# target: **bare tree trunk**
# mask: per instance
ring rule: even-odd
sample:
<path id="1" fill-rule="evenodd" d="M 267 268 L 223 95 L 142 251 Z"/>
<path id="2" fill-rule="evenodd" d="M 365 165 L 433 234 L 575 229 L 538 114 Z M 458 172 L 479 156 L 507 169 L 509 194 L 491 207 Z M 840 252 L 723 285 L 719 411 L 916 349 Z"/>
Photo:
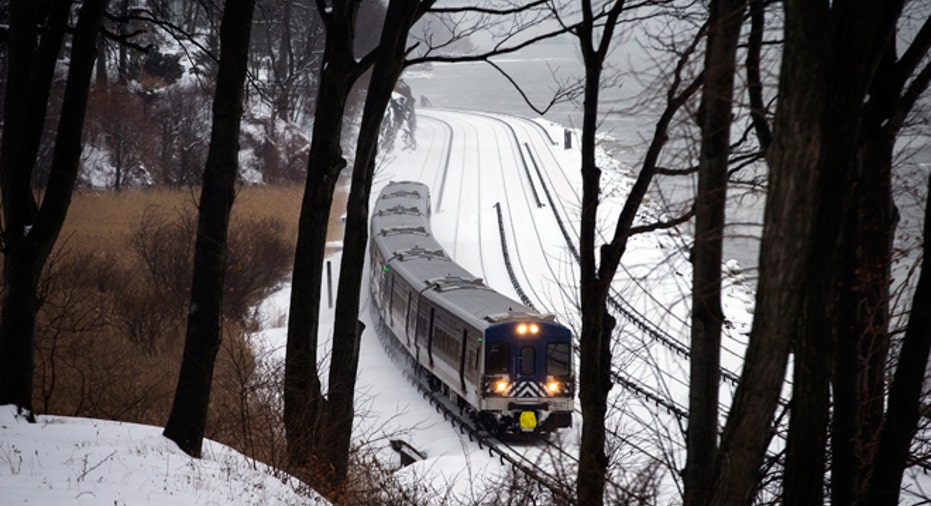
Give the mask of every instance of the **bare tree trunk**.
<path id="1" fill-rule="evenodd" d="M 898 504 L 902 476 L 907 463 L 911 441 L 916 431 L 920 416 L 919 407 L 931 344 L 931 272 L 927 261 L 931 255 L 931 205 L 926 204 L 924 223 L 924 240 L 922 268 L 914 296 L 908 324 L 890 394 L 885 422 L 880 433 L 879 445 L 873 463 L 871 477 L 865 492 L 863 504 L 890 506 Z"/>
<path id="2" fill-rule="evenodd" d="M 761 71 L 760 67 L 765 21 L 764 0 L 748 0 L 751 23 L 747 46 L 746 64 L 747 74 L 747 90 L 749 98 L 751 119 L 761 150 L 765 153 L 772 141 L 772 133 L 766 118 L 766 107 L 762 93 Z"/>
<path id="3" fill-rule="evenodd" d="M 759 288 L 753 328 L 742 377 L 722 439 L 712 504 L 750 504 L 757 488 L 757 472 L 768 441 L 772 415 L 781 385 L 790 344 L 795 352 L 793 391 L 782 499 L 788 504 L 820 504 L 823 500 L 829 386 L 837 359 L 834 353 L 852 346 L 855 357 L 860 347 L 850 343 L 836 344 L 832 324 L 843 222 L 851 201 L 854 160 L 864 98 L 894 25 L 899 5 L 885 4 L 879 13 L 871 2 L 854 2 L 834 9 L 828 1 L 816 2 L 793 0 L 786 2 L 785 43 L 780 79 L 780 102 L 768 157 L 771 173 L 764 228 Z M 835 416 L 848 417 L 857 399 L 835 398 Z"/>
<path id="4" fill-rule="evenodd" d="M 388 6 L 368 88 L 357 145 L 351 188 L 347 205 L 346 233 L 341 264 L 334 325 L 333 350 L 329 378 L 329 396 L 327 419 L 329 436 L 321 449 L 321 457 L 332 463 L 334 471 L 334 484 L 340 486 L 347 478 L 360 338 L 364 325 L 358 321 L 359 305 L 368 236 L 368 207 L 381 124 L 397 80 L 404 67 L 407 35 L 418 14 L 432 5 L 434 1 L 391 0 Z"/>
<path id="5" fill-rule="evenodd" d="M 831 423 L 831 499 L 834 504 L 854 504 L 859 496 L 861 456 L 859 436 L 863 365 L 861 361 L 862 333 L 857 330 L 858 312 L 864 307 L 862 275 L 866 273 L 854 260 L 866 238 L 860 225 L 844 226 L 858 222 L 857 194 L 869 192 L 857 166 L 857 146 L 862 137 L 865 104 L 881 61 L 888 54 L 902 2 L 887 2 L 880 8 L 866 0 L 839 6 L 826 2 L 805 20 L 809 30 L 828 22 L 833 28 L 825 45 L 811 47 L 812 52 L 820 52 L 828 69 L 823 99 L 827 107 L 822 120 L 823 138 L 818 171 L 815 218 L 808 279 L 817 281 L 807 293 L 798 341 L 785 478 L 785 499 L 803 503 L 824 502 L 829 392 L 834 393 Z"/>
<path id="6" fill-rule="evenodd" d="M 619 231 L 611 245 L 602 246 L 601 267 L 595 261 L 595 244 L 601 172 L 595 161 L 595 153 L 600 80 L 605 57 L 618 18 L 624 6 L 624 0 L 615 1 L 607 12 L 599 42 L 595 43 L 595 18 L 590 0 L 582 2 L 583 20 L 577 31 L 585 66 L 583 123 L 581 147 L 582 158 L 581 171 L 583 184 L 582 209 L 580 228 L 580 302 L 583 309 L 580 342 L 579 391 L 583 422 L 577 483 L 577 497 L 580 505 L 603 505 L 608 459 L 605 451 L 607 396 L 611 386 L 611 340 L 616 321 L 607 311 L 607 294 L 626 245 L 629 224 L 618 224 Z"/>
<path id="7" fill-rule="evenodd" d="M 861 486 L 873 458 L 883 420 L 886 368 L 889 346 L 889 290 L 891 279 L 892 250 L 897 219 L 891 191 L 891 168 L 894 137 L 889 137 L 878 129 L 872 129 L 875 135 L 869 135 L 873 140 L 858 149 L 858 181 L 854 200 L 847 217 L 839 265 L 838 306 L 834 313 L 834 331 L 838 341 L 833 391 L 836 399 L 831 435 L 833 462 L 831 469 L 832 504 L 850 504 L 861 492 Z"/>
<path id="8" fill-rule="evenodd" d="M 784 380 L 789 351 L 802 309 L 801 301 L 804 294 L 805 256 L 809 246 L 811 205 L 809 192 L 814 188 L 815 163 L 820 145 L 820 120 L 824 106 L 817 91 L 822 89 L 824 68 L 819 58 L 813 58 L 808 46 L 816 44 L 818 32 L 809 32 L 795 24 L 795 11 L 789 9 L 787 1 L 786 33 L 780 82 L 780 99 L 772 143 L 768 152 L 770 175 L 761 248 L 760 275 L 751 337 L 745 357 L 742 375 L 722 437 L 715 470 L 714 490 L 710 500 L 711 505 L 750 504 L 758 486 L 758 470 L 770 438 L 772 418 Z"/>
<path id="9" fill-rule="evenodd" d="M 235 184 L 238 170 L 239 134 L 243 105 L 244 82 L 246 73 L 254 0 L 228 0 L 225 5 L 220 30 L 221 51 L 213 110 L 213 122 L 210 145 L 204 171 L 194 257 L 190 305 L 183 358 L 173 405 L 163 434 L 177 443 L 182 450 L 195 457 L 200 457 L 205 428 L 215 361 L 221 342 L 223 294 L 227 254 L 228 223 L 235 195 Z"/>
<path id="10" fill-rule="evenodd" d="M 50 175 L 41 208 L 34 199 L 35 192 L 31 186 L 55 63 L 65 32 L 71 2 L 64 0 L 52 3 L 46 10 L 29 0 L 13 0 L 10 4 L 10 74 L 5 100 L 5 124 L 0 152 L 0 181 L 3 217 L 4 284 L 0 320 L 0 404 L 16 404 L 20 409 L 31 413 L 34 361 L 36 294 L 38 278 L 58 237 L 69 207 L 78 171 L 85 111 L 95 58 L 96 42 L 107 0 L 84 0 L 72 38 L 70 65 L 56 135 Z M 46 30 L 36 48 L 35 27 L 45 24 Z"/>
<path id="11" fill-rule="evenodd" d="M 353 53 L 355 20 L 360 0 L 336 2 L 331 10 L 319 12 L 326 26 L 326 48 L 322 63 L 306 182 L 300 217 L 291 292 L 284 384 L 284 420 L 290 466 L 304 469 L 310 477 L 318 477 L 324 484 L 332 473 L 329 462 L 316 460 L 314 447 L 320 435 L 319 419 L 325 408 L 317 366 L 317 352 L 320 300 L 328 218 L 334 191 L 340 171 L 347 165 L 342 155 L 340 135 L 346 103 L 353 85 L 365 67 L 355 61 Z"/>
<path id="12" fill-rule="evenodd" d="M 107 74 L 107 66 L 106 41 L 103 34 L 99 34 L 97 38 L 97 52 L 96 67 L 95 84 L 100 91 L 106 89 L 108 81 Z"/>
<path id="13" fill-rule="evenodd" d="M 889 392 L 888 407 L 883 415 L 886 364 L 889 349 L 888 314 L 891 247 L 898 216 L 892 200 L 890 182 L 895 137 L 915 103 L 931 81 L 931 68 L 920 63 L 931 48 L 931 19 L 928 19 L 898 61 L 892 61 L 896 55 L 895 46 L 890 47 L 871 89 L 864 126 L 866 142 L 859 149 L 858 160 L 863 179 L 864 197 L 859 210 L 863 237 L 861 265 L 866 277 L 863 281 L 867 311 L 860 315 L 863 340 L 864 388 L 860 436 L 865 445 L 861 483 L 862 504 L 895 506 L 898 502 L 903 474 L 910 455 L 909 448 L 917 426 L 922 396 L 922 383 L 927 365 L 930 336 L 928 279 L 926 275 L 931 233 L 931 208 L 925 208 L 923 263 L 894 377 Z M 920 68 L 919 74 L 909 79 Z"/>
<path id="14" fill-rule="evenodd" d="M 693 276 L 689 405 L 689 421 L 687 435 L 687 457 L 685 477 L 685 505 L 705 505 L 711 491 L 718 436 L 721 329 L 723 318 L 720 300 L 723 232 L 724 228 L 728 162 L 737 43 L 739 38 L 745 4 L 744 0 L 712 0 L 709 9 L 710 14 L 700 118 L 702 122 L 702 136 L 696 205 L 695 243 L 692 256 Z"/>
<path id="15" fill-rule="evenodd" d="M 127 85 L 129 81 L 129 58 L 128 49 L 125 44 L 119 44 L 118 49 L 118 82 L 123 85 Z M 127 18 L 129 13 L 129 0 L 122 0 L 120 8 L 122 18 Z M 121 37 L 127 37 L 129 31 L 125 21 L 121 21 L 119 25 L 119 33 Z"/>

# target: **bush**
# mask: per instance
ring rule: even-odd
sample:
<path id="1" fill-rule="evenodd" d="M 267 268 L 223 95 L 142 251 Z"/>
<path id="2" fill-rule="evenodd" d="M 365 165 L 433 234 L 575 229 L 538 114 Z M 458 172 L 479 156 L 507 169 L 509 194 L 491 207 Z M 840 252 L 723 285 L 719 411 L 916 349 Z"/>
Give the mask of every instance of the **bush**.
<path id="1" fill-rule="evenodd" d="M 196 217 L 193 205 L 185 205 L 183 192 L 171 198 L 143 192 L 133 195 L 108 193 L 77 195 L 76 215 L 66 224 L 64 236 L 69 238 L 55 252 L 42 276 L 36 334 L 35 407 L 42 412 L 162 425 L 171 409 L 184 343 Z M 208 436 L 266 462 L 278 463 L 283 450 L 280 407 L 277 396 L 279 374 L 269 373 L 254 355 L 247 333 L 255 327 L 253 308 L 290 273 L 296 225 L 282 219 L 256 213 L 255 217 L 234 217 L 230 231 L 222 347 L 218 356 L 208 423 Z M 251 204 L 265 209 L 264 199 L 282 200 L 280 191 L 268 190 L 251 193 L 261 200 Z M 140 200 L 156 201 L 137 210 Z M 102 216 L 89 212 L 87 208 L 101 209 Z"/>

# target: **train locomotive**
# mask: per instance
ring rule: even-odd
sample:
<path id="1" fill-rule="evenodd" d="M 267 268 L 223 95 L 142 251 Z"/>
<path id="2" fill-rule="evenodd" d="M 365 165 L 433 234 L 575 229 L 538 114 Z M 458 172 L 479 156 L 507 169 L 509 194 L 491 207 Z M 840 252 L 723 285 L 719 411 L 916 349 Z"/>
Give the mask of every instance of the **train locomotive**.
<path id="1" fill-rule="evenodd" d="M 420 182 L 391 182 L 381 192 L 372 210 L 370 235 L 371 285 L 373 298 L 384 322 L 420 372 L 426 374 L 431 388 L 448 396 L 485 428 L 494 433 L 541 433 L 571 426 L 575 385 L 572 363 L 572 336 L 570 330 L 556 322 L 554 316 L 541 314 L 493 290 L 452 260 L 432 235 L 430 224 L 430 199 L 428 187 Z"/>

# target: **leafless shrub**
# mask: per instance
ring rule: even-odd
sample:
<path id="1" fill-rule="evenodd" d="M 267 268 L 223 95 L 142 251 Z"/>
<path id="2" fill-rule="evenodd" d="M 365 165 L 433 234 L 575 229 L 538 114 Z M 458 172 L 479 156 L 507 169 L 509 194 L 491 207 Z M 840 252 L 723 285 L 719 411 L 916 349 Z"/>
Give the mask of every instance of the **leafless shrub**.
<path id="1" fill-rule="evenodd" d="M 73 223 L 82 231 L 55 253 L 42 277 L 36 344 L 36 406 L 44 412 L 162 425 L 170 408 L 180 363 L 191 277 L 191 250 L 196 224 L 194 211 L 164 211 L 151 206 L 131 217 L 132 223 L 109 223 L 108 234 L 97 231 L 100 220 L 80 219 Z M 293 255 L 293 237 L 279 218 L 235 218 L 231 227 L 226 319 L 223 343 L 215 376 L 214 398 L 210 408 L 209 435 L 263 462 L 283 466 L 284 444 L 277 382 L 281 376 L 256 357 L 248 337 L 248 329 L 254 328 L 252 309 L 288 272 Z M 95 205 L 108 209 L 112 199 L 95 194 Z M 267 199 L 281 196 L 273 191 L 256 194 Z M 110 233 L 127 234 L 126 240 L 113 240 Z M 264 209 L 262 202 L 249 203 Z M 166 206 L 177 210 L 177 203 Z"/>
<path id="2" fill-rule="evenodd" d="M 281 220 L 274 218 L 250 218 L 239 221 L 230 231 L 228 241 L 228 254 L 225 284 L 224 310 L 227 317 L 240 320 L 250 319 L 252 309 L 275 289 L 280 281 L 289 273 L 293 259 L 294 251 L 293 242 L 288 240 L 284 224 Z"/>
<path id="3" fill-rule="evenodd" d="M 95 333 L 107 327 L 105 293 L 113 284 L 114 276 L 111 264 L 91 253 L 83 253 L 64 256 L 62 250 L 58 248 L 47 264 L 37 292 L 40 310 L 36 332 L 36 388 L 39 399 L 37 406 L 47 412 L 53 400 L 53 394 L 62 377 L 68 375 L 63 369 L 69 368 L 76 353 L 74 335 Z"/>
<path id="4" fill-rule="evenodd" d="M 138 345 L 126 339 L 113 323 L 112 310 L 126 284 L 111 258 L 91 252 L 63 252 L 59 250 L 48 265 L 41 282 L 41 306 L 37 315 L 36 338 L 36 405 L 45 412 L 148 423 L 158 423 L 160 412 L 169 407 L 171 380 L 178 370 L 172 361 L 141 352 Z"/>
<path id="5" fill-rule="evenodd" d="M 154 207 L 149 207 L 145 210 L 138 226 L 130 239 L 131 248 L 141 261 L 145 283 L 163 303 L 182 310 L 188 302 L 189 286 L 192 275 L 192 261 L 193 243 L 196 226 L 195 216 L 191 212 L 179 211 L 176 219 L 169 218 L 166 213 Z"/>

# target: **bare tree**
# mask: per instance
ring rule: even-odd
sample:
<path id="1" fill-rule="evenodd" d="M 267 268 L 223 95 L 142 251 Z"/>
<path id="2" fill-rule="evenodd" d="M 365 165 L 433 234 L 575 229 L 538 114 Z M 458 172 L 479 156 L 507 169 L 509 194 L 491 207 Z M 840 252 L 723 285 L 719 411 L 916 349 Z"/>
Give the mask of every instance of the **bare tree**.
<path id="1" fill-rule="evenodd" d="M 213 108 L 213 124 L 200 201 L 187 331 L 181 369 L 173 405 L 163 434 L 175 442 L 188 454 L 199 458 L 205 429 L 214 365 L 221 340 L 221 329 L 229 218 L 235 195 L 235 185 L 238 169 L 240 123 L 254 0 L 230 1 L 225 4 L 220 30 L 221 52 Z"/>
<path id="2" fill-rule="evenodd" d="M 611 386 L 611 346 L 616 320 L 608 311 L 607 300 L 610 289 L 631 234 L 673 226 L 691 218 L 691 212 L 665 223 L 658 223 L 645 227 L 634 227 L 634 221 L 651 181 L 658 171 L 656 162 L 668 136 L 668 129 L 673 116 L 699 87 L 700 79 L 680 89 L 682 67 L 694 49 L 694 43 L 685 51 L 680 60 L 667 96 L 667 106 L 656 123 L 655 132 L 635 183 L 618 217 L 611 239 L 600 247 L 600 265 L 596 260 L 597 214 L 599 202 L 601 173 L 595 158 L 600 86 L 605 59 L 621 14 L 631 7 L 622 0 L 609 2 L 596 11 L 592 2 L 585 0 L 581 5 L 582 21 L 569 29 L 579 40 L 585 69 L 584 98 L 581 150 L 583 187 L 579 246 L 580 262 L 580 306 L 582 310 L 582 328 L 580 337 L 579 394 L 582 407 L 583 425 L 576 487 L 579 504 L 603 504 L 608 459 L 605 451 L 606 433 L 607 396 Z"/>
<path id="3" fill-rule="evenodd" d="M 302 202 L 292 281 L 284 382 L 284 415 L 289 463 L 295 469 L 302 469 L 309 479 L 330 475 L 327 461 L 316 461 L 315 454 L 322 434 L 319 415 L 325 410 L 327 400 L 322 395 L 317 363 L 320 297 L 326 240 L 327 222 L 337 180 L 346 163 L 342 155 L 341 136 L 345 107 L 354 83 L 373 62 L 371 55 L 357 61 L 354 52 L 355 26 L 360 0 L 328 4 L 323 0 L 317 0 L 317 8 L 326 30 L 326 38 L 320 73 L 304 197 Z"/>
<path id="4" fill-rule="evenodd" d="M 329 372 L 328 439 L 320 454 L 332 463 L 336 484 L 344 481 L 348 472 L 348 461 L 354 406 L 354 398 L 360 339 L 364 326 L 358 319 L 363 270 L 368 233 L 368 205 L 382 120 L 399 76 L 405 65 L 408 32 L 416 20 L 433 4 L 435 0 L 390 0 L 383 25 L 381 39 L 375 53 L 376 58 L 368 88 L 358 140 L 350 193 L 347 205 L 346 235 L 341 263 L 333 336 L 333 351 Z"/>
<path id="5" fill-rule="evenodd" d="M 721 327 L 724 319 L 721 304 L 721 281 L 722 247 L 729 162 L 736 53 L 743 17 L 745 0 L 713 0 L 709 7 L 709 25 L 705 55 L 704 79 L 699 119 L 702 132 L 698 176 L 698 191 L 695 204 L 695 239 L 692 255 L 693 272 L 689 406 L 689 420 L 687 434 L 687 460 L 685 474 L 685 505 L 701 505 L 707 502 L 717 448 L 719 409 Z"/>
<path id="6" fill-rule="evenodd" d="M 839 262 L 844 282 L 841 300 L 850 301 L 845 310 L 836 312 L 835 329 L 839 341 L 858 348 L 858 356 L 838 354 L 838 373 L 835 377 L 835 390 L 849 390 L 858 387 L 858 425 L 856 434 L 834 427 L 832 433 L 844 436 L 834 440 L 833 447 L 855 448 L 859 453 L 845 455 L 834 450 L 832 485 L 844 483 L 841 489 L 860 492 L 867 503 L 892 505 L 898 502 L 903 472 L 910 460 L 909 449 L 918 425 L 923 379 L 928 360 L 927 282 L 926 271 L 929 236 L 928 205 L 925 210 L 923 262 L 898 358 L 894 362 L 889 351 L 892 346 L 890 303 L 891 267 L 894 261 L 893 244 L 899 216 L 892 198 L 893 156 L 896 140 L 907 118 L 914 115 L 918 102 L 931 80 L 931 66 L 925 61 L 931 46 L 931 19 L 919 9 L 924 18 L 907 47 L 898 56 L 895 42 L 889 44 L 870 87 L 868 99 L 863 105 L 864 112 L 857 150 L 857 175 L 861 182 L 847 217 L 846 245 L 841 249 L 848 254 Z M 888 407 L 883 414 L 884 388 L 891 362 L 897 364 L 888 395 Z M 849 371 L 856 366 L 857 375 L 841 374 L 842 368 Z M 838 464 L 848 468 L 846 475 L 837 473 Z M 843 500 L 839 490 L 832 493 L 832 500 Z M 859 440 L 859 445 L 849 445 L 851 436 Z M 904 11 L 898 22 L 904 21 Z"/>
<path id="7" fill-rule="evenodd" d="M 893 35 L 901 3 L 888 3 L 878 10 L 867 2 L 846 3 L 844 8 L 824 2 L 787 2 L 782 66 L 780 70 L 779 103 L 768 157 L 770 177 L 762 246 L 759 288 L 750 343 L 744 362 L 744 370 L 722 437 L 711 504 L 750 504 L 760 484 L 758 470 L 771 433 L 770 424 L 785 374 L 790 346 L 795 354 L 792 401 L 782 498 L 788 504 L 814 504 L 823 502 L 829 386 L 835 367 L 834 355 L 850 344 L 837 342 L 832 331 L 832 315 L 837 307 L 835 288 L 839 279 L 836 267 L 842 255 L 841 229 L 852 202 L 856 146 L 863 117 L 862 105 Z M 837 406 L 834 414 L 835 420 L 848 419 L 843 406 Z M 815 27 L 833 26 L 829 32 Z"/>
<path id="8" fill-rule="evenodd" d="M 36 293 L 40 274 L 58 237 L 69 207 L 79 166 L 84 118 L 96 51 L 96 41 L 107 0 L 84 0 L 73 29 L 67 25 L 73 2 L 68 0 L 40 3 L 24 0 L 11 0 L 10 13 L 8 81 L 5 94 L 3 139 L 0 148 L 0 189 L 2 193 L 4 273 L 4 291 L 0 319 L 0 403 L 14 404 L 31 415 L 33 387 Z M 37 193 L 32 185 L 57 59 L 67 32 L 72 31 L 70 62 L 55 142 L 49 177 L 41 204 L 36 199 Z"/>

